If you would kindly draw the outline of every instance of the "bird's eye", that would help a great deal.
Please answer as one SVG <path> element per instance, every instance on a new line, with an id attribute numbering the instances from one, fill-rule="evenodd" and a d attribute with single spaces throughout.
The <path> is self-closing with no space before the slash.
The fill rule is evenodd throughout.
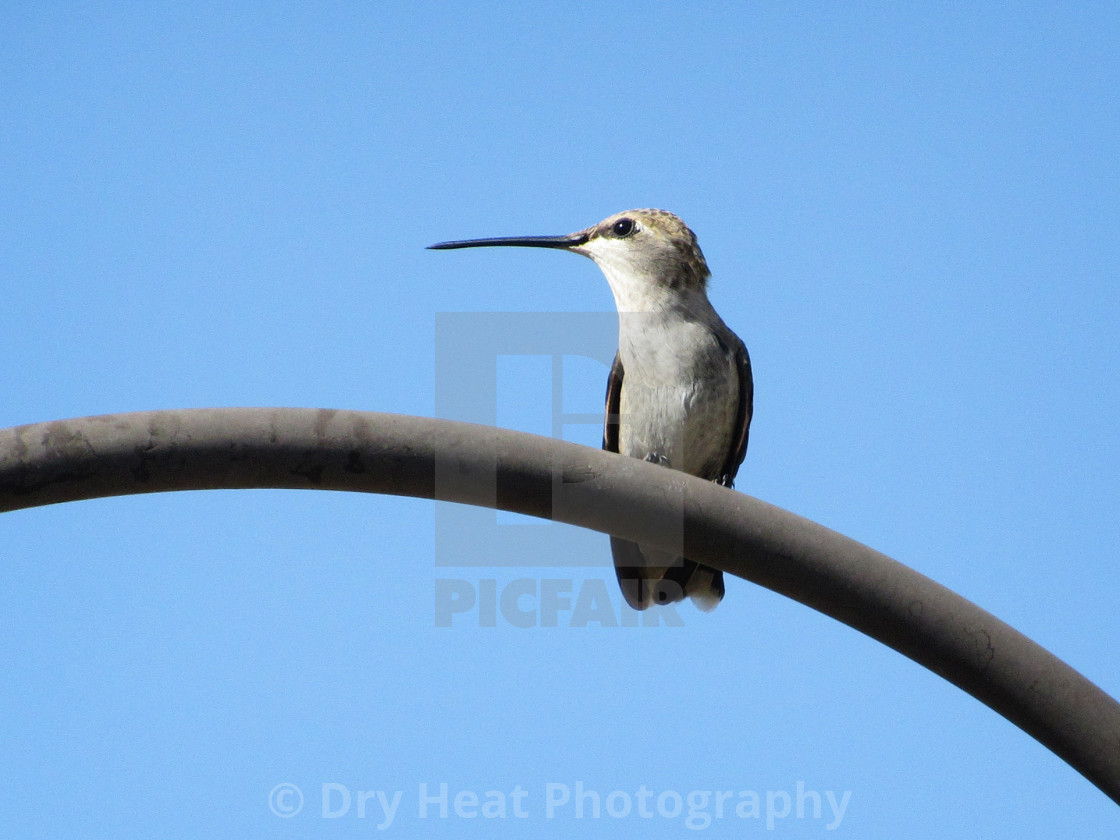
<path id="1" fill-rule="evenodd" d="M 628 236 L 634 232 L 635 226 L 633 220 L 626 218 L 622 218 L 613 223 L 611 230 L 614 236 L 621 238 Z"/>

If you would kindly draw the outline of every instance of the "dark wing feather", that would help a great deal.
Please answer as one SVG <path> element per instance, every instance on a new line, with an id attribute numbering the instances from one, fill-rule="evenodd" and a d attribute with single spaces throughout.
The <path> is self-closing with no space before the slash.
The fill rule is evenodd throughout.
<path id="1" fill-rule="evenodd" d="M 611 535 L 610 542 L 617 578 L 625 599 L 632 608 L 639 610 L 647 608 L 651 602 L 643 572 L 645 561 L 638 544 Z M 608 378 L 605 403 L 603 450 L 618 453 L 620 432 L 620 409 L 621 393 L 624 371 L 619 355 L 616 353 Z"/>
<path id="2" fill-rule="evenodd" d="M 740 339 L 732 334 L 733 342 L 732 346 L 739 374 L 739 402 L 732 445 L 722 470 L 729 487 L 745 457 L 749 439 L 749 429 L 753 413 L 753 399 L 754 391 L 751 364 L 747 349 Z"/>
<path id="3" fill-rule="evenodd" d="M 608 377 L 605 405 L 604 429 L 602 450 L 619 453 L 619 419 L 621 392 L 623 377 L 623 366 L 617 352 Z"/>

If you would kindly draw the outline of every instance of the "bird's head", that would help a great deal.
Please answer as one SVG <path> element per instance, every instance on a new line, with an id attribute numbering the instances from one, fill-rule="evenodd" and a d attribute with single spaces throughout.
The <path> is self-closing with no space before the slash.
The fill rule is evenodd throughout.
<path id="1" fill-rule="evenodd" d="M 655 209 L 635 209 L 616 214 L 589 228 L 571 235 L 577 244 L 570 245 L 570 250 L 588 256 L 596 262 L 614 285 L 616 279 L 625 283 L 667 288 L 672 291 L 704 290 L 709 276 L 709 271 L 695 235 L 679 217 L 667 211 Z"/>

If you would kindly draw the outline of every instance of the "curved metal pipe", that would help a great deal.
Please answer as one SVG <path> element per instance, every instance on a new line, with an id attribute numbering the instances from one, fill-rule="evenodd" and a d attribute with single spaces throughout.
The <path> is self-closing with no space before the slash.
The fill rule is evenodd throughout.
<path id="1" fill-rule="evenodd" d="M 676 551 L 683 532 L 685 555 L 767 587 L 825 613 L 890 646 L 970 693 L 1051 749 L 1120 804 L 1120 705 L 1086 678 L 1011 627 L 937 583 L 875 551 L 822 526 L 748 496 L 658 466 L 553 439 L 489 427 L 408 416 L 350 411 L 281 408 L 160 411 L 63 420 L 0 430 L 0 511 L 106 496 L 178 490 L 265 488 L 347 490 L 441 499 L 551 518 Z"/>

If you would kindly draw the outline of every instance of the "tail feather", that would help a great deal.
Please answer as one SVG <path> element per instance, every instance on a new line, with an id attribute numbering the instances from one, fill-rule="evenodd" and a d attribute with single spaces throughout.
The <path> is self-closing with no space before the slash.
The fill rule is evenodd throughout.
<path id="1" fill-rule="evenodd" d="M 619 584 L 627 603 L 636 610 L 643 610 L 654 604 L 660 605 L 678 602 L 688 595 L 699 609 L 706 612 L 718 605 L 725 593 L 723 572 L 687 559 L 645 548 L 636 543 L 611 536 L 611 548 Z"/>

